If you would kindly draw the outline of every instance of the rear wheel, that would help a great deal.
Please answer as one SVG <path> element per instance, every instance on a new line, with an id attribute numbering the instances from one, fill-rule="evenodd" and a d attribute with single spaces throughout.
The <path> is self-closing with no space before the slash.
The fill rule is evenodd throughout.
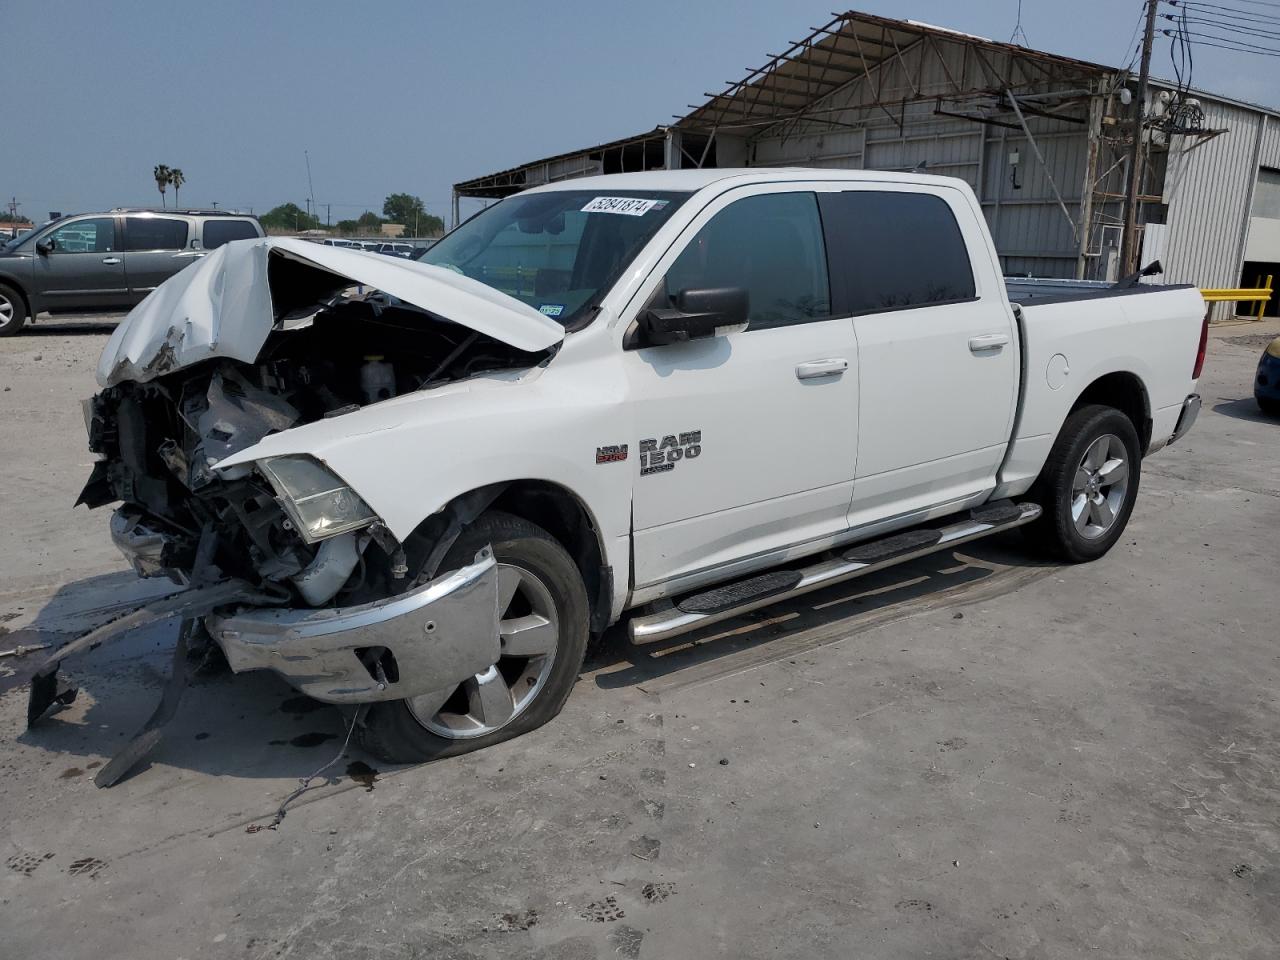
<path id="1" fill-rule="evenodd" d="M 1099 405 L 1087 405 L 1069 415 L 1029 496 L 1043 508 L 1043 515 L 1025 529 L 1030 542 L 1051 555 L 1072 562 L 1090 561 L 1106 554 L 1123 533 L 1134 504 L 1139 485 L 1141 460 L 1138 436 L 1129 418 L 1115 408 Z"/>
<path id="2" fill-rule="evenodd" d="M 0 336 L 9 336 L 18 333 L 24 325 L 27 318 L 27 311 L 25 302 L 20 294 L 11 287 L 0 283 Z"/>
<path id="3" fill-rule="evenodd" d="M 1261 411 L 1265 414 L 1274 417 L 1280 417 L 1280 400 L 1255 394 L 1255 398 Z"/>
<path id="4" fill-rule="evenodd" d="M 459 537 L 441 565 L 442 571 L 467 564 L 484 545 L 491 544 L 497 564 L 501 653 L 498 662 L 452 689 L 405 700 L 371 705 L 361 733 L 363 747 L 389 762 L 419 762 L 471 751 L 523 734 L 549 721 L 561 711 L 581 668 L 588 639 L 588 601 L 580 572 L 564 548 L 541 528 L 518 517 L 494 511 L 482 517 Z"/>

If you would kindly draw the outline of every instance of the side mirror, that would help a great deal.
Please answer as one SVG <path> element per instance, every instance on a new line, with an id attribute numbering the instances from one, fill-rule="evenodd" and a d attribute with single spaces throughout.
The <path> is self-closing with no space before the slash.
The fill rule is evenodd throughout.
<path id="1" fill-rule="evenodd" d="M 36 250 L 41 254 L 47 255 L 55 249 L 55 242 L 50 238 L 41 238 L 35 245 Z"/>
<path id="2" fill-rule="evenodd" d="M 714 337 L 719 328 L 745 325 L 749 316 L 749 298 L 746 289 L 736 287 L 681 290 L 677 295 L 675 308 L 650 308 L 640 316 L 640 328 L 648 345 L 662 345 Z"/>

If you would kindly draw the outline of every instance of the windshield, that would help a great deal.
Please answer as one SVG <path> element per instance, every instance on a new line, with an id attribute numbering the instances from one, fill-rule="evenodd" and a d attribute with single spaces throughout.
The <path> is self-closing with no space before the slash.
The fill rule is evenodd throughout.
<path id="1" fill-rule="evenodd" d="M 567 326 L 596 305 L 628 263 L 687 198 L 689 193 L 616 189 L 608 190 L 561 190 L 513 196 L 481 212 L 426 250 L 421 262 L 451 269 L 514 297 Z"/>

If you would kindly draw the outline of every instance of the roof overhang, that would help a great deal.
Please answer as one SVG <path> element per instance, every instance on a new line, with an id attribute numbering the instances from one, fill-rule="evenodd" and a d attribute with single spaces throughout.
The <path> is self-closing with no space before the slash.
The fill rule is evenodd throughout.
<path id="1" fill-rule="evenodd" d="M 876 94 L 863 103 L 864 109 L 879 111 L 939 98 L 939 90 L 909 83 L 904 90 L 881 90 L 877 84 L 883 68 L 895 61 L 905 65 L 905 54 L 918 47 L 942 61 L 942 45 L 961 45 L 972 58 L 972 67 L 956 75 L 954 69 L 944 66 L 951 84 L 944 97 L 950 103 L 1004 96 L 1024 90 L 1044 91 L 1046 85 L 1079 86 L 1124 72 L 1108 66 L 1049 53 L 910 20 L 899 20 L 853 11 L 840 14 L 718 94 L 705 94 L 710 98 L 675 123 L 683 131 L 722 131 L 748 133 L 782 122 L 820 117 L 822 100 L 854 84 L 869 84 Z M 848 113 L 848 104 L 838 110 Z"/>
<path id="2" fill-rule="evenodd" d="M 457 196 L 483 198 L 502 198 L 529 188 L 581 176 L 662 169 L 665 164 L 665 149 L 668 127 L 658 126 L 652 130 L 589 147 L 556 155 L 454 184 L 453 191 Z"/>

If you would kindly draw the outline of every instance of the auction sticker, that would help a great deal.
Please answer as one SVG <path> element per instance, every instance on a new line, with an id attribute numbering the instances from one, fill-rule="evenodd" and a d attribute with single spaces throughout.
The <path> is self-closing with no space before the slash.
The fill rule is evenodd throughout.
<path id="1" fill-rule="evenodd" d="M 546 316 L 555 318 L 561 316 L 565 308 L 563 304 L 543 304 L 538 308 L 539 312 Z"/>
<path id="2" fill-rule="evenodd" d="M 580 212 L 595 213 L 607 213 L 634 216 L 641 216 L 653 209 L 660 209 L 666 205 L 667 201 L 647 199 L 620 197 L 599 196 L 592 199 L 582 208 Z"/>

